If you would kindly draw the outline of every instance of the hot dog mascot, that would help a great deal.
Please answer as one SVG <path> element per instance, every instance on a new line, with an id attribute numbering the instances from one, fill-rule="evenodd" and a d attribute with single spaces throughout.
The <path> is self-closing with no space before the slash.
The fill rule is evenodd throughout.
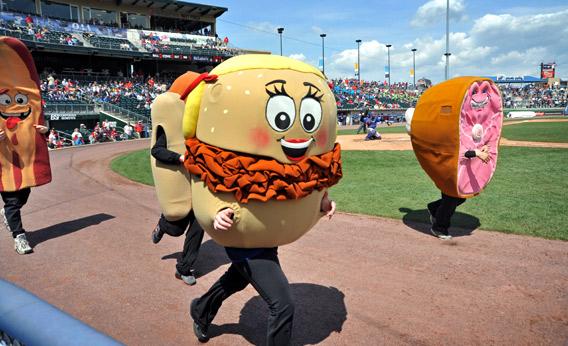
<path id="1" fill-rule="evenodd" d="M 204 234 L 203 230 L 195 220 L 195 216 L 191 206 L 191 188 L 189 183 L 190 177 L 183 165 L 185 148 L 183 134 L 181 130 L 185 103 L 180 97 L 187 87 L 199 74 L 192 72 L 187 72 L 176 79 L 168 91 L 156 97 L 151 107 L 152 125 L 153 129 L 151 143 L 151 164 L 158 200 L 163 212 L 157 225 L 152 233 L 152 241 L 156 244 L 161 240 L 164 234 L 177 237 L 186 232 L 182 255 L 177 261 L 175 277 L 190 285 L 194 285 L 197 282 L 192 270 L 198 255 L 200 245 Z"/>
<path id="2" fill-rule="evenodd" d="M 30 253 L 32 250 L 26 238 L 21 219 L 20 210 L 27 201 L 29 196 L 31 187 L 43 185 L 51 182 L 51 174 L 48 151 L 44 134 L 49 130 L 44 125 L 44 120 L 39 80 L 35 66 L 31 55 L 24 44 L 15 38 L 7 37 L 0 37 L 0 179 L 0 190 L 4 203 L 4 207 L 1 212 L 5 226 L 11 231 L 15 241 L 15 250 L 20 254 Z"/>

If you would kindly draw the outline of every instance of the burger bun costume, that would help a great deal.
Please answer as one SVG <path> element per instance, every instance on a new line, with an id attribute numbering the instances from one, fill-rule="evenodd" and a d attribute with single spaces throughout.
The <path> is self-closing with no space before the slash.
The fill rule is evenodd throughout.
<path id="1" fill-rule="evenodd" d="M 308 64 L 286 57 L 267 55 L 241 55 L 227 60 L 208 73 L 203 74 L 188 86 L 182 98 L 186 100 L 183 122 L 183 132 L 187 151 L 184 165 L 191 176 L 179 190 L 185 190 L 188 183 L 191 187 L 191 204 L 197 219 L 207 233 L 220 245 L 239 248 L 268 248 L 290 243 L 301 237 L 324 215 L 320 209 L 322 199 L 327 189 L 338 182 L 341 177 L 340 146 L 335 143 L 336 137 L 337 110 L 334 96 L 321 72 Z M 214 219 L 218 212 L 227 208 L 233 209 L 233 225 L 229 231 L 218 231 L 213 228 Z"/>

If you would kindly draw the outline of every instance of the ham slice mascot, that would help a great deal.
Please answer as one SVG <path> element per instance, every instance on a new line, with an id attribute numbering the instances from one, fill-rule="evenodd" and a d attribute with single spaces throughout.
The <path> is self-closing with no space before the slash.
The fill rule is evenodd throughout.
<path id="1" fill-rule="evenodd" d="M 51 182 L 51 173 L 45 135 L 48 129 L 44 125 L 44 120 L 39 80 L 31 55 L 24 44 L 15 38 L 7 37 L 0 37 L 0 176 L 0 190 L 4 203 L 4 207 L 1 211 L 4 224 L 14 237 L 16 253 L 25 254 L 33 252 L 26 238 L 21 219 L 20 210 L 27 201 L 29 196 L 31 187 L 43 185 Z"/>
<path id="2" fill-rule="evenodd" d="M 224 275 L 201 297 L 192 301 L 191 310 L 194 332 L 201 342 L 208 341 L 208 328 L 224 299 L 252 284 L 269 305 L 267 342 L 270 346 L 290 344 L 294 309 L 287 280 L 282 270 L 277 255 L 277 247 L 295 241 L 312 228 L 323 215 L 333 216 L 336 204 L 328 198 L 327 189 L 337 183 L 341 177 L 340 146 L 335 143 L 337 118 L 336 102 L 325 78 L 319 70 L 305 63 L 285 57 L 266 55 L 242 55 L 230 59 L 220 64 L 209 73 L 202 74 L 189 84 L 181 98 L 186 100 L 183 122 L 183 132 L 187 150 L 184 164 L 191 177 L 185 184 L 191 185 L 191 206 L 200 225 L 218 243 L 224 246 L 232 264 Z"/>
<path id="3" fill-rule="evenodd" d="M 441 191 L 442 198 L 428 205 L 432 223 L 432 233 L 441 239 L 451 239 L 448 230 L 451 218 L 457 206 L 461 204 L 468 198 L 478 195 L 487 185 L 495 172 L 503 118 L 501 93 L 498 88 L 490 79 L 478 77 L 459 77 L 439 84 L 429 89 L 421 96 L 413 113 L 409 110 L 406 114 L 407 128 L 410 134 L 414 152 L 421 166 Z"/>

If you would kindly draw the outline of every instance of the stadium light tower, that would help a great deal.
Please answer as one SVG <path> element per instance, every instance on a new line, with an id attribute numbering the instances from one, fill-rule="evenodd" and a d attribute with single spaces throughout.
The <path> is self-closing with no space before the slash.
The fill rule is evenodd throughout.
<path id="1" fill-rule="evenodd" d="M 387 49 L 388 63 L 388 85 L 390 89 L 391 81 L 391 75 L 390 58 L 390 47 L 392 47 L 392 45 L 390 44 L 386 44 Z"/>
<path id="2" fill-rule="evenodd" d="M 278 29 L 277 27 L 277 31 L 280 37 L 280 53 L 281 57 L 283 55 L 282 46 L 282 34 L 284 30 L 284 28 L 283 27 L 279 27 Z"/>
<path id="3" fill-rule="evenodd" d="M 445 75 L 445 80 L 447 80 L 449 75 L 449 58 L 451 54 L 449 51 L 449 21 L 450 13 L 449 0 L 447 0 L 446 19 L 446 50 L 445 54 L 444 54 L 446 58 Z"/>
<path id="4" fill-rule="evenodd" d="M 360 45 L 361 41 L 359 38 L 357 41 L 356 39 L 357 47 L 357 73 L 359 85 L 360 85 L 361 80 L 360 75 L 361 71 L 360 66 Z"/>
<path id="5" fill-rule="evenodd" d="M 325 76 L 325 56 L 324 43 L 324 39 L 326 36 L 325 32 L 319 35 L 322 39 L 322 72 Z"/>
<path id="6" fill-rule="evenodd" d="M 414 48 L 410 50 L 413 52 L 413 86 L 415 90 L 416 88 L 416 74 L 415 53 L 417 50 L 418 49 Z"/>

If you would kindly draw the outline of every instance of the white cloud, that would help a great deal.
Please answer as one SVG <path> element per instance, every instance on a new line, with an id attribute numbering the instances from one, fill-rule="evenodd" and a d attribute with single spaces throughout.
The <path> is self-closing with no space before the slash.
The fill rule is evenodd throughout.
<path id="1" fill-rule="evenodd" d="M 289 55 L 290 58 L 295 59 L 301 61 L 306 61 L 306 56 L 302 53 L 296 53 L 298 54 L 293 54 Z"/>
<path id="2" fill-rule="evenodd" d="M 414 17 L 411 22 L 411 25 L 417 27 L 430 25 L 433 23 L 438 23 L 445 21 L 447 8 L 447 0 L 431 0 L 419 7 Z M 458 21 L 466 19 L 464 0 L 450 0 L 450 16 L 451 20 L 458 20 Z"/>
<path id="3" fill-rule="evenodd" d="M 387 50 L 386 45 L 374 40 L 361 43 L 359 49 L 359 56 L 361 68 L 361 75 L 363 79 L 366 72 L 368 80 L 370 71 L 379 69 L 383 72 L 383 67 L 386 62 Z M 332 77 L 337 76 L 354 76 L 354 68 L 357 61 L 357 48 L 342 51 L 333 55 L 327 69 L 326 67 L 326 74 Z"/>
<path id="4" fill-rule="evenodd" d="M 467 75 L 529 75 L 538 76 L 540 62 L 556 62 L 565 69 L 559 68 L 557 72 L 561 78 L 568 78 L 567 66 L 568 62 L 568 28 L 565 24 L 565 18 L 568 18 L 568 8 L 552 13 L 538 13 L 535 9 L 535 14 L 516 16 L 509 14 L 487 14 L 475 20 L 470 30 L 466 32 L 451 32 L 450 37 L 450 76 Z M 409 72 L 412 67 L 412 55 L 411 48 L 417 48 L 416 57 L 416 78 L 426 77 L 438 82 L 443 80 L 445 65 L 445 34 L 438 37 L 422 36 L 413 41 L 400 44 L 393 43 L 391 50 L 391 81 L 411 81 Z M 384 80 L 384 67 L 387 63 L 385 44 L 370 40 L 361 45 L 361 73 L 363 79 Z M 354 64 L 357 59 L 357 49 L 346 49 L 332 56 L 328 75 L 332 77 L 354 76 Z"/>
<path id="5" fill-rule="evenodd" d="M 320 27 L 318 26 L 312 26 L 311 29 L 314 33 L 318 35 L 326 32 Z"/>
<path id="6" fill-rule="evenodd" d="M 257 30 L 260 31 L 271 33 L 277 33 L 277 28 L 281 27 L 281 25 L 277 25 L 273 23 L 265 21 L 261 22 L 248 22 L 247 25 L 248 26 Z"/>

